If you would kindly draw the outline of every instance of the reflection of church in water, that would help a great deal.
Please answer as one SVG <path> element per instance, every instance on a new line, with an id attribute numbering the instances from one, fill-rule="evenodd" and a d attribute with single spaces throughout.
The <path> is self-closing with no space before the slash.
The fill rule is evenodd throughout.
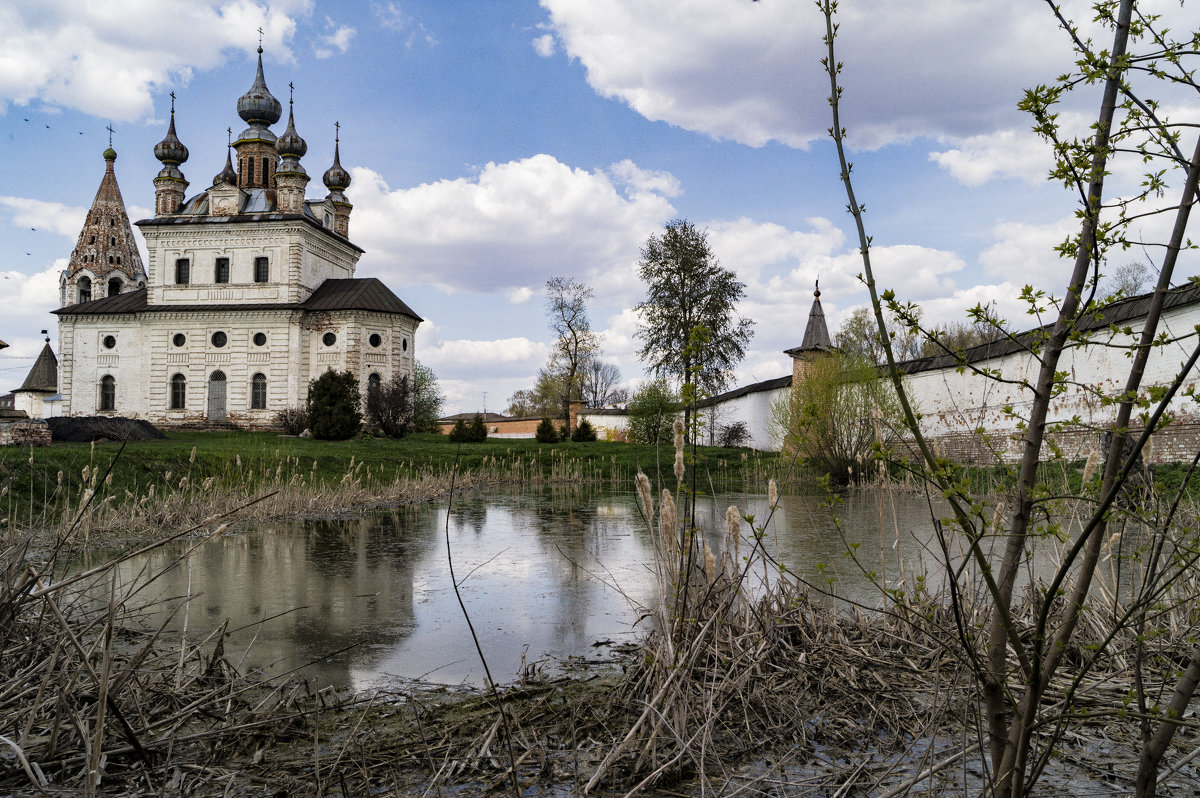
<path id="1" fill-rule="evenodd" d="M 237 102 L 237 112 L 248 127 L 231 142 L 226 163 L 203 192 L 187 197 L 188 182 L 180 168 L 189 155 L 176 133 L 174 103 L 166 136 L 153 150 L 163 167 L 155 179 L 155 216 L 136 223 L 147 243 L 148 261 L 143 265 L 113 169 L 118 154 L 110 147 L 104 154 L 105 173 L 60 283 L 58 388 L 63 398 L 62 415 L 110 414 L 147 419 L 160 424 L 233 421 L 250 426 L 270 424 L 277 411 L 303 403 L 309 382 L 330 368 L 356 373 L 364 396 L 368 386 L 414 370 L 414 334 L 421 319 L 378 279 L 353 277 L 362 250 L 348 238 L 352 206 L 345 193 L 352 179 L 340 163 L 338 141 L 323 182 L 328 192 L 323 199 L 307 199 L 304 192 L 310 179 L 301 161 L 308 147 L 296 128 L 290 102 L 286 132 L 278 136 L 269 128 L 281 118 L 282 104 L 266 89 L 260 48 L 255 83 Z M 45 415 L 42 408 L 30 408 L 30 415 Z"/>

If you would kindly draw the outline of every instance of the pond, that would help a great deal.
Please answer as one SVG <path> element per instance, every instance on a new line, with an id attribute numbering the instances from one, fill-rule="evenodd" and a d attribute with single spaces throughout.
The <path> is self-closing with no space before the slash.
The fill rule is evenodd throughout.
<path id="1" fill-rule="evenodd" d="M 374 513 L 361 519 L 280 524 L 222 536 L 202 544 L 185 560 L 178 559 L 191 543 L 178 542 L 121 565 L 118 579 L 128 586 L 144 574 L 161 574 L 137 596 L 153 605 L 147 624 L 176 605 L 184 604 L 167 628 L 194 641 L 228 622 L 227 656 L 245 671 L 258 667 L 277 675 L 297 670 L 320 684 L 361 690 L 413 679 L 442 683 L 482 683 L 484 673 L 449 577 L 449 552 L 465 605 L 497 682 L 515 681 L 524 663 L 556 671 L 567 658 L 606 659 L 614 645 L 638 640 L 638 607 L 651 604 L 656 586 L 651 571 L 652 541 L 632 496 L 558 486 L 526 493 L 495 492 L 456 497 L 448 522 L 445 502 Z M 894 581 L 902 574 L 910 579 L 934 534 L 928 506 L 922 497 L 895 492 L 850 492 L 836 509 L 818 496 L 784 496 L 763 540 L 767 551 L 796 575 L 824 586 L 833 578 L 839 596 L 872 607 L 879 602 L 878 591 L 846 555 L 847 546 L 857 544 L 864 567 Z M 730 502 L 762 521 L 768 516 L 766 496 L 731 495 L 701 503 L 696 513 L 716 549 Z M 756 561 L 749 566 L 754 573 L 778 574 L 776 566 Z"/>

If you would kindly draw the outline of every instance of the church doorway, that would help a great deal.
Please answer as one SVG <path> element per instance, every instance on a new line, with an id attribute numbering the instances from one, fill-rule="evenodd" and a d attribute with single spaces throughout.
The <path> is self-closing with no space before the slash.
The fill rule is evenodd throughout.
<path id="1" fill-rule="evenodd" d="M 211 374 L 208 387 L 207 420 L 211 422 L 224 422 L 226 418 L 226 390 L 227 382 L 225 373 L 218 370 Z"/>

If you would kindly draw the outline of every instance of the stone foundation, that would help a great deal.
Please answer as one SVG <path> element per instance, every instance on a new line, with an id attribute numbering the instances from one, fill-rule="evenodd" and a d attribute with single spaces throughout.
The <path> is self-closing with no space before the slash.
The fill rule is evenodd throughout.
<path id="1" fill-rule="evenodd" d="M 0 446 L 48 446 L 51 442 L 52 436 L 51 431 L 45 420 L 39 419 L 25 419 L 14 421 L 0 421 Z"/>

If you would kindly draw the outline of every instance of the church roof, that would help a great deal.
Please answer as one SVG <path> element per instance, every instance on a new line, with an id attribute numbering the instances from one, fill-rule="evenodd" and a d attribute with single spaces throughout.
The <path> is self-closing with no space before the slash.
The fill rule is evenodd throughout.
<path id="1" fill-rule="evenodd" d="M 321 311 L 353 309 L 407 315 L 419 321 L 423 320 L 418 316 L 383 283 L 376 278 L 348 278 L 346 279 L 327 279 L 318 288 L 301 306 L 304 310 Z"/>
<path id="2" fill-rule="evenodd" d="M 91 205 L 69 261 L 68 276 L 73 277 L 80 271 L 86 269 L 98 276 L 105 277 L 112 271 L 134 281 L 145 278 L 144 269 L 114 171 L 116 153 L 110 149 L 105 152 L 106 168 L 99 187 Z"/>
<path id="3" fill-rule="evenodd" d="M 49 343 L 46 343 L 21 387 L 17 391 L 57 393 L 58 389 L 57 371 L 58 363 Z"/>
<path id="4" fill-rule="evenodd" d="M 325 280 L 312 295 L 301 303 L 267 303 L 181 304 L 173 303 L 150 305 L 147 300 L 148 290 L 143 288 L 81 304 L 68 306 L 52 312 L 61 315 L 109 315 L 154 312 L 213 312 L 234 313 L 270 311 L 321 311 L 358 310 L 406 315 L 418 321 L 423 320 L 377 278 L 347 278 Z"/>
<path id="5" fill-rule="evenodd" d="M 831 351 L 834 347 L 829 334 L 820 300 L 820 293 L 819 289 L 814 292 L 814 300 L 811 307 L 803 339 L 800 346 L 785 350 L 785 354 L 792 355 L 813 351 Z"/>

